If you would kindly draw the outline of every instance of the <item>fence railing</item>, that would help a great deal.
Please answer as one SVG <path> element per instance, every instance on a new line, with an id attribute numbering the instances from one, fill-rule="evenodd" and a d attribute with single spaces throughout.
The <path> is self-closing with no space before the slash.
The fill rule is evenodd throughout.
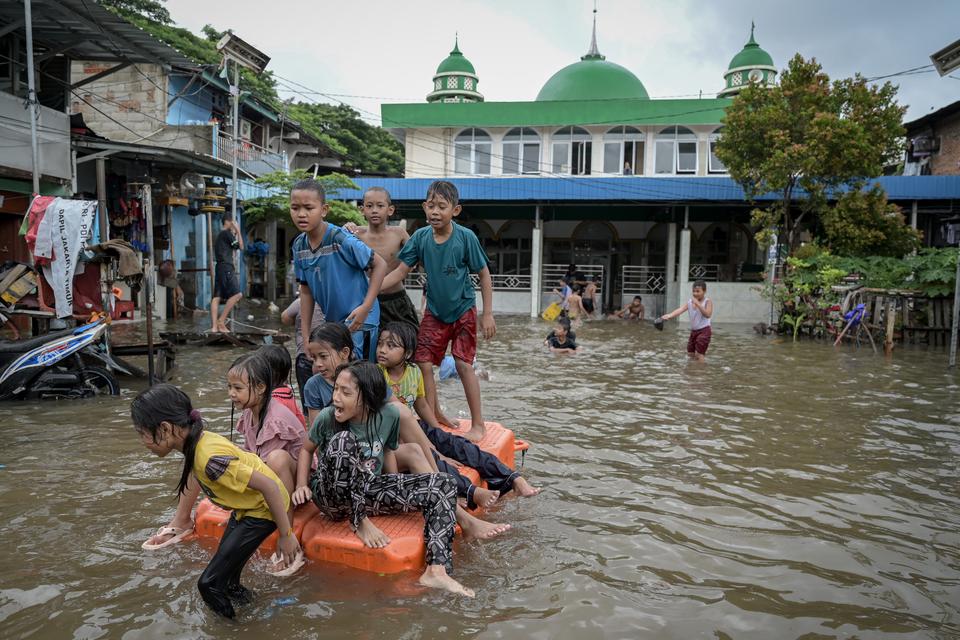
<path id="1" fill-rule="evenodd" d="M 622 269 L 622 293 L 626 295 L 649 294 L 660 294 L 666 292 L 666 272 L 664 267 L 640 266 L 624 265 Z"/>
<path id="2" fill-rule="evenodd" d="M 555 288 L 560 288 L 560 282 L 567 271 L 568 264 L 543 264 L 541 272 L 541 289 L 543 293 L 549 293 Z M 597 294 L 598 298 L 602 299 L 602 293 L 605 285 L 604 268 L 602 265 L 585 265 L 578 266 L 577 270 L 584 274 L 589 282 L 594 275 L 600 280 L 597 287 Z"/>
<path id="3" fill-rule="evenodd" d="M 694 280 L 701 279 L 707 281 L 719 281 L 720 277 L 721 265 L 717 264 L 690 264 L 688 274 L 688 280 Z M 679 264 L 678 269 L 679 272 Z"/>
<path id="4" fill-rule="evenodd" d="M 224 162 L 232 163 L 236 154 L 238 167 L 251 174 L 258 176 L 275 171 L 285 170 L 286 164 L 284 156 L 245 140 L 235 141 L 232 136 L 219 130 L 214 139 L 213 155 Z"/>
<path id="5" fill-rule="evenodd" d="M 507 274 L 492 274 L 491 278 L 494 290 L 527 291 L 531 289 L 531 275 Z M 407 275 L 404 281 L 405 287 L 409 289 L 422 289 L 427 280 L 426 275 L 421 272 L 414 272 Z M 479 289 L 479 275 L 475 274 L 470 275 L 474 288 Z"/>

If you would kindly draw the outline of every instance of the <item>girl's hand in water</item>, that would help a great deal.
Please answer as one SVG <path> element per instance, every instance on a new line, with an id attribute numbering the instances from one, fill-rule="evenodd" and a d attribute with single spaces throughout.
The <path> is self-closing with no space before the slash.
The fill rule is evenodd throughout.
<path id="1" fill-rule="evenodd" d="M 286 535 L 281 535 L 278 542 L 278 549 L 282 555 L 283 562 L 288 566 L 293 563 L 298 555 L 302 552 L 298 541 L 291 528 Z"/>
<path id="2" fill-rule="evenodd" d="M 292 502 L 297 506 L 299 506 L 310 500 L 312 496 L 312 492 L 308 486 L 301 486 L 296 489 L 291 497 Z"/>

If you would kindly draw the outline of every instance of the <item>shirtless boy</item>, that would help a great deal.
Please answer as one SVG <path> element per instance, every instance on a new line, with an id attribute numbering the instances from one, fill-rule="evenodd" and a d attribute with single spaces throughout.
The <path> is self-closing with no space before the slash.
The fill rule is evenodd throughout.
<path id="1" fill-rule="evenodd" d="M 410 237 L 405 228 L 398 226 L 388 226 L 388 220 L 395 210 L 389 191 L 381 187 L 370 187 L 364 194 L 362 212 L 368 226 L 360 227 L 352 223 L 347 223 L 343 228 L 354 234 L 384 260 L 388 266 L 388 272 L 396 268 L 400 261 L 395 257 Z M 402 282 L 395 286 L 381 291 L 378 297 L 380 308 L 380 329 L 395 321 L 411 324 L 415 329 L 419 329 L 419 318 Z"/>

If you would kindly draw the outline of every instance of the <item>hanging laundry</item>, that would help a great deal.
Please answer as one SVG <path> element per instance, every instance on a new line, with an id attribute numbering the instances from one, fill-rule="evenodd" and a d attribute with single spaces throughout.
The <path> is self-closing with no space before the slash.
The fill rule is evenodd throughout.
<path id="1" fill-rule="evenodd" d="M 57 198 L 47 208 L 37 230 L 36 245 L 34 255 L 39 258 L 51 259 L 50 272 L 50 284 L 54 292 L 56 313 L 58 318 L 70 317 L 73 312 L 73 279 L 80 251 L 92 235 L 97 208 L 97 201 L 73 200 Z"/>
<path id="2" fill-rule="evenodd" d="M 20 236 L 25 236 L 25 241 L 31 254 L 34 253 L 37 235 L 37 230 L 43 219 L 46 209 L 51 203 L 57 199 L 55 196 L 34 196 L 19 232 Z M 49 261 L 42 259 L 37 264 L 43 264 Z"/>

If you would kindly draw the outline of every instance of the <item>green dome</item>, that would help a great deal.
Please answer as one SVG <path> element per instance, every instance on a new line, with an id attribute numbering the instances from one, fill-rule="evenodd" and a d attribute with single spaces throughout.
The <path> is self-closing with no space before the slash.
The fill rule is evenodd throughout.
<path id="1" fill-rule="evenodd" d="M 631 71 L 617 64 L 604 60 L 602 56 L 589 54 L 578 61 L 556 72 L 543 86 L 537 96 L 536 101 L 551 101 L 613 99 L 649 99 L 648 93 L 642 83 Z"/>
<path id="2" fill-rule="evenodd" d="M 440 63 L 436 71 L 437 74 L 454 72 L 455 73 L 467 73 L 472 75 L 476 75 L 475 69 L 471 62 L 463 56 L 458 47 L 458 43 L 455 42 L 455 46 L 448 57 Z"/>
<path id="3" fill-rule="evenodd" d="M 751 28 L 751 32 L 749 40 L 742 50 L 731 60 L 727 70 L 732 69 L 746 67 L 769 66 L 774 66 L 772 57 L 756 43 L 754 39 L 753 28 Z"/>

